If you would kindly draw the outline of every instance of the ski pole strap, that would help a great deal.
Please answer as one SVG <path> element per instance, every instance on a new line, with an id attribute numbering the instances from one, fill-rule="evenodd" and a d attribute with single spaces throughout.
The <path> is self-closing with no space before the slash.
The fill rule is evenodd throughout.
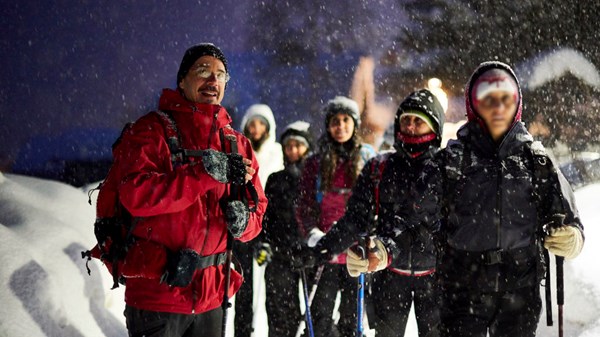
<path id="1" fill-rule="evenodd" d="M 250 213 L 251 212 L 255 212 L 257 208 L 258 203 L 259 203 L 257 190 L 256 189 L 254 185 L 251 181 L 248 181 L 245 186 L 248 192 L 249 193 L 254 204 L 253 206 L 249 208 Z"/>
<path id="2" fill-rule="evenodd" d="M 379 214 L 380 202 L 380 183 L 382 179 L 383 172 L 385 164 L 385 158 L 379 160 L 373 160 L 371 168 L 371 178 L 374 185 L 374 189 L 375 211 L 375 220 L 377 220 Z"/>

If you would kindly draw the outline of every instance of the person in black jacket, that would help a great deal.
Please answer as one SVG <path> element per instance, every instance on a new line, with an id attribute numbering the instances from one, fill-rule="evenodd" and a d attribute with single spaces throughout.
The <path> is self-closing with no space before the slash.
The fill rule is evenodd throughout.
<path id="1" fill-rule="evenodd" d="M 262 243 L 256 260 L 260 264 L 270 260 L 265 269 L 266 291 L 266 307 L 269 329 L 269 336 L 285 337 L 295 335 L 299 323 L 300 311 L 298 296 L 299 274 L 292 267 L 292 261 L 298 253 L 303 243 L 294 214 L 294 207 L 298 198 L 298 182 L 305 158 L 309 153 L 312 147 L 312 139 L 309 129 L 309 124 L 302 121 L 297 121 L 287 126 L 280 137 L 283 148 L 285 169 L 270 175 L 267 181 L 265 192 L 270 202 L 263 221 Z"/>
<path id="2" fill-rule="evenodd" d="M 499 62 L 487 62 L 480 65 L 471 76 L 465 91 L 468 122 L 458 131 L 458 140 L 452 141 L 426 166 L 421 187 L 423 198 L 417 204 L 419 219 L 441 217 L 441 225 L 437 236 L 440 240 L 441 254 L 439 258 L 438 273 L 442 289 L 441 336 L 487 336 L 494 337 L 535 336 L 541 305 L 539 286 L 542 269 L 540 255 L 542 245 L 555 255 L 572 258 L 578 255 L 583 246 L 583 230 L 569 185 L 538 142 L 534 142 L 521 120 L 522 99 L 518 80 L 509 66 Z"/>
<path id="3" fill-rule="evenodd" d="M 379 336 L 400 336 L 404 333 L 411 306 L 414 302 L 419 332 L 419 336 L 438 336 L 439 314 L 438 306 L 439 300 L 435 277 L 436 251 L 430 230 L 436 227 L 434 223 L 424 221 L 412 224 L 411 219 L 415 218 L 413 203 L 419 199 L 414 187 L 421 175 L 424 165 L 439 150 L 443 131 L 444 111 L 436 97 L 427 88 L 409 94 L 400 105 L 394 122 L 395 152 L 383 153 L 366 164 L 354 188 L 344 215 L 329 233 L 319 241 L 313 252 L 321 261 L 350 247 L 360 235 L 376 234 L 377 238 L 370 239 L 371 252 L 368 259 L 363 260 L 352 249 L 348 249 L 347 264 L 348 273 L 355 277 L 364 272 L 383 271 L 373 274 L 370 299 L 369 322 Z"/>

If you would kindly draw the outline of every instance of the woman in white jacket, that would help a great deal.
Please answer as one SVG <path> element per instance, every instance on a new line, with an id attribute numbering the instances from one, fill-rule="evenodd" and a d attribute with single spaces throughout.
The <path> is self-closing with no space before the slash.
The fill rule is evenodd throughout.
<path id="1" fill-rule="evenodd" d="M 251 141 L 259 166 L 259 170 L 258 174 L 262 184 L 266 184 L 266 180 L 271 173 L 284 169 L 282 148 L 280 144 L 276 142 L 276 125 L 273 113 L 269 106 L 262 104 L 254 104 L 248 108 L 241 122 L 241 130 L 247 138 Z"/>
<path id="2" fill-rule="evenodd" d="M 270 174 L 284 169 L 283 153 L 281 145 L 276 142 L 276 125 L 272 110 L 266 104 L 254 104 L 248 108 L 242 120 L 240 129 L 250 141 L 259 164 L 258 177 L 264 187 Z M 242 267 L 244 278 L 244 282 L 236 295 L 235 306 L 235 331 L 236 337 L 250 337 L 253 329 L 253 260 L 256 243 L 234 243 L 234 254 Z M 262 289 L 255 289 L 257 293 Z"/>

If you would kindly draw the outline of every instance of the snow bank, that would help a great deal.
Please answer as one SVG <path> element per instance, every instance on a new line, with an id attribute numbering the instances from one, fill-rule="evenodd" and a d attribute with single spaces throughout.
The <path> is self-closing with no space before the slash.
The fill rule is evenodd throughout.
<path id="1" fill-rule="evenodd" d="M 87 204 L 87 196 L 80 190 L 61 183 L 15 175 L 0 176 L 0 266 L 0 281 L 2 285 L 0 293 L 0 336 L 125 336 L 126 332 L 123 317 L 122 291 L 108 291 L 105 287 L 111 283 L 105 272 L 100 273 L 101 266 L 94 262 L 89 264 L 94 277 L 88 277 L 80 252 L 90 247 L 94 240 L 92 226 L 95 215 L 93 207 Z"/>
<path id="2" fill-rule="evenodd" d="M 92 226 L 95 215 L 93 207 L 87 204 L 87 196 L 84 191 L 61 183 L 15 175 L 4 175 L 0 174 L 0 304 L 0 336 L 127 336 L 122 311 L 124 310 L 123 287 L 116 290 L 108 290 L 112 282 L 105 268 L 93 260 L 89 265 L 92 271 L 92 277 L 87 275 L 80 251 L 87 249 L 95 242 Z M 595 263 L 600 251 L 600 211 L 597 206 L 600 189 L 600 183 L 579 189 L 576 194 L 582 220 L 586 228 L 586 244 L 581 256 L 565 264 L 565 335 L 587 337 L 600 335 L 600 265 Z M 256 336 L 266 336 L 267 327 L 264 306 L 259 305 Z M 556 327 L 545 327 L 545 317 L 543 312 L 538 331 L 538 336 L 557 336 Z M 406 336 L 418 336 L 412 315 L 407 326 Z M 557 310 L 554 306 L 555 321 Z M 230 324 L 230 337 L 233 329 Z"/>

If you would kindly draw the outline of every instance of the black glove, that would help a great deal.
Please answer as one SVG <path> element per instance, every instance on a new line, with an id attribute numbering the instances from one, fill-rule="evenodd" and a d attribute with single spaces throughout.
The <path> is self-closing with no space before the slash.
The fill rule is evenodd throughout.
<path id="1" fill-rule="evenodd" d="M 306 268 L 310 268 L 327 263 L 330 259 L 330 254 L 326 251 L 321 251 L 317 249 L 304 246 L 298 255 L 291 258 L 292 268 L 298 270 Z"/>
<path id="2" fill-rule="evenodd" d="M 272 260 L 273 253 L 271 248 L 269 244 L 267 243 L 259 243 L 256 247 L 254 256 L 256 260 L 258 265 L 261 266 L 266 263 L 270 263 Z"/>
<path id="3" fill-rule="evenodd" d="M 246 165 L 243 161 L 243 157 L 239 154 L 229 154 L 211 149 L 209 149 L 202 152 L 202 160 L 204 167 L 208 174 L 212 176 L 216 180 L 222 183 L 226 183 L 230 182 L 236 185 L 241 185 L 245 184 L 246 170 Z"/>
<path id="4" fill-rule="evenodd" d="M 237 200 L 229 201 L 225 205 L 224 215 L 227 226 L 228 229 L 234 238 L 240 238 L 244 232 L 248 224 L 249 218 L 249 211 L 247 206 L 241 201 Z"/>
<path id="5" fill-rule="evenodd" d="M 169 286 L 182 287 L 188 286 L 191 282 L 197 265 L 199 261 L 200 257 L 196 252 L 190 249 L 185 249 L 177 252 L 168 252 L 167 259 L 167 264 L 164 273 L 161 278 L 161 283 L 166 282 Z"/>

